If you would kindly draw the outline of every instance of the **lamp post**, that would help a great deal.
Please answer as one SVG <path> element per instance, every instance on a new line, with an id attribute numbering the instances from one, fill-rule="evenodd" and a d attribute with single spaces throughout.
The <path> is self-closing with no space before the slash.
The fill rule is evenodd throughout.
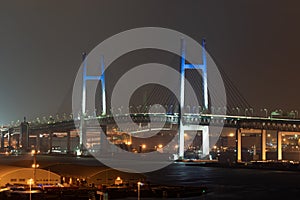
<path id="1" fill-rule="evenodd" d="M 31 186 L 33 182 L 33 181 L 32 177 L 30 180 L 29 178 L 29 182 L 28 180 L 30 190 L 29 197 L 30 200 L 32 199 L 31 194 Z"/>
<path id="2" fill-rule="evenodd" d="M 137 183 L 138 189 L 138 200 L 140 200 L 140 188 L 142 184 L 143 183 L 139 182 Z"/>
<path id="3" fill-rule="evenodd" d="M 268 116 L 268 111 L 265 107 L 264 109 L 261 109 L 261 111 L 265 111 L 265 118 L 269 117 Z"/>
<path id="4" fill-rule="evenodd" d="M 186 107 L 188 112 L 185 114 L 190 114 L 191 113 L 190 109 L 190 105 L 187 105 Z"/>
<path id="5" fill-rule="evenodd" d="M 245 116 L 247 116 L 248 109 L 246 107 L 245 112 Z"/>
<path id="6" fill-rule="evenodd" d="M 235 108 L 232 108 L 232 115 L 235 115 Z"/>
<path id="7" fill-rule="evenodd" d="M 238 117 L 240 114 L 240 108 L 238 107 L 236 107 Z"/>
<path id="8" fill-rule="evenodd" d="M 215 109 L 212 105 L 211 107 L 211 114 L 214 114 L 215 113 Z"/>
<path id="9" fill-rule="evenodd" d="M 36 154 L 37 154 L 36 150 L 32 150 L 31 153 L 34 157 L 33 163 L 32 166 L 33 170 L 34 168 L 33 180 L 33 184 L 36 184 L 36 168 L 40 167 L 38 166 L 40 165 L 36 163 Z"/>
<path id="10" fill-rule="evenodd" d="M 251 117 L 253 117 L 253 112 L 254 114 L 253 109 L 253 108 L 248 109 L 251 111 Z"/>
<path id="11" fill-rule="evenodd" d="M 225 116 L 227 113 L 227 107 L 225 106 L 223 107 L 224 111 Z"/>
<path id="12" fill-rule="evenodd" d="M 265 107 L 264 110 L 266 113 L 266 119 L 268 116 L 268 111 Z"/>
<path id="13" fill-rule="evenodd" d="M 199 106 L 198 107 L 199 114 L 203 113 L 202 112 L 202 108 L 203 107 Z"/>

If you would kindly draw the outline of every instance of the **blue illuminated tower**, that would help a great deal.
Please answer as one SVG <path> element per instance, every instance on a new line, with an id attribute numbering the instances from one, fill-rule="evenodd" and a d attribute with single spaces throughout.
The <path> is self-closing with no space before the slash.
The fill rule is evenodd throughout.
<path id="1" fill-rule="evenodd" d="M 101 75 L 99 76 L 91 75 L 87 75 L 87 66 L 86 53 L 83 53 L 82 60 L 83 58 L 83 77 L 82 82 L 83 80 L 82 87 L 82 108 L 81 113 L 82 111 L 80 122 L 80 146 L 82 149 L 84 142 L 85 144 L 85 134 L 83 134 L 84 130 L 84 118 L 86 111 L 86 90 L 87 90 L 86 86 L 86 82 L 90 80 L 101 81 L 102 97 L 102 115 L 106 115 L 106 100 L 105 81 L 105 75 L 104 70 L 105 72 L 104 59 L 102 55 L 100 59 L 101 71 Z"/>
<path id="2" fill-rule="evenodd" d="M 185 70 L 188 69 L 199 69 L 202 71 L 203 89 L 203 109 L 207 110 L 208 108 L 208 97 L 207 76 L 207 63 L 206 58 L 205 43 L 205 39 L 202 39 L 202 64 L 187 64 L 186 61 L 186 46 L 185 41 L 183 38 L 181 41 L 181 77 L 180 98 L 180 112 L 183 116 L 185 100 L 184 98 L 185 96 Z M 182 120 L 180 120 L 179 135 L 179 157 L 183 158 L 184 156 L 184 130 L 186 130 L 182 122 Z M 203 152 L 207 153 L 209 146 L 208 135 L 208 131 L 207 127 L 202 129 L 203 133 L 203 138 L 205 138 L 202 145 L 203 147 Z"/>

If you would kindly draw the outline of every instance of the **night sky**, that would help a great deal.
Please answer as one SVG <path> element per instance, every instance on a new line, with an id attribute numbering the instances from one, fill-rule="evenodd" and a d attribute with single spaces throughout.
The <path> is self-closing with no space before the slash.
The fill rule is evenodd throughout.
<path id="1" fill-rule="evenodd" d="M 277 109 L 289 110 L 300 109 L 299 77 L 300 69 L 299 55 L 300 51 L 300 3 L 296 1 L 277 1 L 273 0 L 257 1 L 250 0 L 246 1 L 215 0 L 205 1 L 200 0 L 194 1 L 160 0 L 143 1 L 137 0 L 119 1 L 49 0 L 41 1 L 35 0 L 17 1 L 0 1 L 0 89 L 1 93 L 0 104 L 0 125 L 11 121 L 22 120 L 24 116 L 30 119 L 43 116 L 56 115 L 56 113 L 71 113 L 71 94 L 74 80 L 81 63 L 81 53 L 90 51 L 101 42 L 111 36 L 125 30 L 139 27 L 152 26 L 169 28 L 185 33 L 199 42 L 203 36 L 207 41 L 207 50 L 214 59 L 217 65 L 223 69 L 252 107 L 256 109 L 265 108 L 270 110 Z"/>

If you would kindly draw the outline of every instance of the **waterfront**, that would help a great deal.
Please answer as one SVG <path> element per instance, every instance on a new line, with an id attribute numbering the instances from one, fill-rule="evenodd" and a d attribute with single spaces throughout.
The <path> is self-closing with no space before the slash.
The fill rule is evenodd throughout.
<path id="1" fill-rule="evenodd" d="M 254 169 L 243 169 L 221 168 L 210 167 L 192 166 L 186 166 L 183 164 L 175 164 L 156 172 L 149 174 L 149 180 L 152 182 L 156 182 L 168 184 L 192 185 L 193 186 L 206 185 L 208 188 L 208 193 L 205 195 L 198 198 L 199 199 L 253 199 L 294 198 L 300 195 L 300 188 L 299 184 L 300 172 Z"/>
<path id="2" fill-rule="evenodd" d="M 226 168 L 198 166 L 186 166 L 185 163 L 175 163 L 165 168 L 154 172 L 145 174 L 150 184 L 176 185 L 179 186 L 208 186 L 207 194 L 198 197 L 188 198 L 186 199 L 254 199 L 291 198 L 297 197 L 300 193 L 300 188 L 299 184 L 300 176 L 300 171 L 286 171 L 274 170 L 252 169 Z M 100 162 L 92 158 L 83 158 L 59 156 L 55 156 L 39 155 L 37 158 L 38 162 L 41 163 L 41 168 L 55 163 L 58 164 L 79 164 L 87 166 L 101 166 Z M 3 156 L 0 161 L 20 166 L 24 166 L 31 161 L 32 157 L 20 156 Z"/>

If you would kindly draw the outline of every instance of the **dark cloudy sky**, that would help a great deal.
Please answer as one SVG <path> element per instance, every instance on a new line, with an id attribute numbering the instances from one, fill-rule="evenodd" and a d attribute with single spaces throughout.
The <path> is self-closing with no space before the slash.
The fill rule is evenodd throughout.
<path id="1" fill-rule="evenodd" d="M 214 59 L 218 66 L 225 70 L 227 74 L 250 104 L 255 108 L 266 108 L 270 110 L 280 108 L 285 110 L 300 109 L 300 92 L 299 88 L 300 58 L 300 4 L 295 1 L 284 1 L 268 0 L 262 1 L 218 0 L 176 1 L 178 0 L 152 1 L 129 0 L 125 1 L 49 0 L 40 1 L 36 0 L 17 1 L 13 0 L 7 1 L 1 0 L 0 5 L 0 86 L 1 95 L 0 102 L 0 124 L 18 120 L 22 120 L 23 116 L 30 118 L 53 115 L 64 112 L 70 112 L 71 92 L 76 73 L 81 63 L 81 55 L 83 51 L 89 52 L 98 44 L 107 38 L 124 30 L 147 26 L 155 26 L 173 29 L 184 33 L 199 41 L 204 36 L 207 40 L 207 50 Z"/>

